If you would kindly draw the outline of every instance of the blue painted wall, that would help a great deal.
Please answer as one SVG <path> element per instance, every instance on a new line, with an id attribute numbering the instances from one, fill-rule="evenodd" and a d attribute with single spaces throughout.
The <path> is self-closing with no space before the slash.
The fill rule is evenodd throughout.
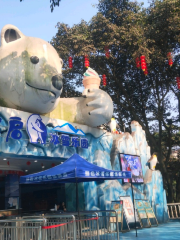
<path id="1" fill-rule="evenodd" d="M 132 134 L 126 133 L 119 135 L 114 135 L 110 133 L 106 133 L 97 138 L 88 133 L 86 136 L 89 142 L 89 148 L 87 149 L 68 147 L 57 145 L 56 146 L 52 143 L 49 143 L 50 139 L 48 139 L 48 143 L 44 145 L 38 144 L 31 144 L 28 139 L 28 136 L 25 129 L 22 130 L 23 136 L 21 140 L 15 140 L 10 138 L 8 142 L 5 142 L 8 127 L 8 123 L 3 116 L 1 116 L 0 131 L 1 131 L 0 138 L 0 152 L 5 153 L 11 153 L 19 155 L 32 155 L 37 157 L 39 156 L 68 158 L 77 152 L 82 157 L 92 163 L 105 168 L 116 170 L 121 170 L 119 162 L 119 153 L 133 154 L 140 155 L 142 164 L 143 176 L 146 177 L 146 174 L 150 171 L 147 165 L 147 162 L 150 157 L 150 149 L 147 143 L 145 133 L 137 122 L 132 122 L 131 129 L 132 127 Z M 92 182 L 83 183 L 79 184 L 79 189 L 80 209 L 91 210 L 106 210 L 110 209 L 111 201 L 118 200 L 120 196 L 132 196 L 131 188 L 129 183 L 123 185 L 121 180 L 112 181 Z M 146 184 L 133 184 L 135 199 L 148 199 L 152 206 L 159 222 L 167 221 L 168 217 L 167 212 L 167 208 L 166 195 L 163 186 L 163 181 L 161 173 L 158 171 L 152 171 L 151 174 L 152 175 L 151 180 L 146 182 Z M 76 193 L 75 192 L 75 184 L 66 184 L 66 195 L 67 203 L 66 203 L 68 210 L 75 210 L 76 203 L 75 200 Z M 52 130 L 53 126 L 49 125 L 47 127 L 49 132 Z"/>

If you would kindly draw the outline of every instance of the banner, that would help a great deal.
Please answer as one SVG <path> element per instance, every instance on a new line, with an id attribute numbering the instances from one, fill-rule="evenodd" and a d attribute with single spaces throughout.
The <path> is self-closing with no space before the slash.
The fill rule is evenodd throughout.
<path id="1" fill-rule="evenodd" d="M 134 213 L 134 207 L 130 196 L 120 196 L 120 200 L 123 200 L 123 209 L 126 216 L 127 220 L 129 223 L 133 223 L 135 222 Z M 139 222 L 139 217 L 138 219 L 137 211 L 136 213 L 136 222 Z"/>
<path id="2" fill-rule="evenodd" d="M 11 139 L 19 140 L 20 139 L 25 140 L 29 140 L 31 143 L 36 144 L 51 144 L 64 146 L 71 147 L 80 147 L 86 149 L 89 147 L 88 139 L 86 137 L 85 139 L 85 134 L 81 129 L 77 129 L 73 127 L 70 123 L 66 123 L 60 126 L 57 126 L 53 128 L 51 132 L 48 132 L 47 126 L 43 123 L 42 118 L 39 114 L 31 114 L 28 118 L 26 124 L 26 131 L 29 136 L 29 139 L 24 139 L 23 136 L 24 127 L 22 126 L 24 125 L 23 120 L 19 117 L 11 117 L 9 118 L 7 135 L 6 136 L 6 142 L 8 142 L 10 138 Z M 0 116 L 0 123 L 2 119 Z"/>
<path id="3" fill-rule="evenodd" d="M 112 201 L 111 204 L 111 210 L 115 210 L 117 212 L 118 216 L 118 222 L 122 222 L 123 218 L 123 201 Z M 115 213 L 111 213 L 110 222 L 114 222 L 115 224 L 116 220 Z"/>

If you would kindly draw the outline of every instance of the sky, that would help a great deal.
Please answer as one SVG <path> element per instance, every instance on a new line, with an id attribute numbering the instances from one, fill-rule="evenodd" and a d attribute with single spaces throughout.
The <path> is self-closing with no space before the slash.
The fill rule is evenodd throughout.
<path id="1" fill-rule="evenodd" d="M 57 28 L 55 28 L 58 22 L 65 23 L 70 25 L 77 24 L 83 19 L 88 22 L 97 12 L 97 8 L 92 6 L 98 4 L 98 0 L 61 0 L 59 7 L 55 7 L 53 13 L 51 13 L 50 6 L 50 0 L 23 0 L 21 3 L 20 0 L 0 0 L 0 30 L 7 24 L 12 24 L 19 28 L 19 29 L 23 34 L 28 36 L 37 37 L 47 41 L 50 41 L 57 32 Z M 145 6 L 148 4 L 148 0 L 144 0 Z"/>
<path id="2" fill-rule="evenodd" d="M 50 41 L 55 35 L 57 31 L 56 26 L 58 22 L 65 23 L 70 25 L 77 24 L 83 19 L 88 22 L 97 12 L 97 8 L 92 6 L 98 4 L 99 0 L 61 0 L 59 7 L 55 7 L 54 11 L 51 14 L 50 5 L 50 0 L 23 0 L 21 3 L 20 0 L 0 0 L 0 30 L 7 24 L 12 24 L 19 28 L 19 29 L 24 35 L 29 36 L 40 38 L 46 41 Z M 147 7 L 149 0 L 138 0 L 138 2 L 144 2 L 144 7 Z"/>

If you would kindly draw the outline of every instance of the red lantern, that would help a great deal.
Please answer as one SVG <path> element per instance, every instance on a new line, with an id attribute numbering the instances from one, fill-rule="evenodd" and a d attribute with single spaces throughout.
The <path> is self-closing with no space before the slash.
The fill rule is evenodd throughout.
<path id="1" fill-rule="evenodd" d="M 103 86 L 106 87 L 107 83 L 107 79 L 105 74 L 103 74 L 102 77 Z"/>
<path id="2" fill-rule="evenodd" d="M 110 52 L 108 46 L 106 46 L 104 47 L 105 51 L 105 54 L 107 59 L 110 58 Z"/>
<path id="3" fill-rule="evenodd" d="M 176 77 L 177 87 L 179 91 L 180 89 L 180 77 Z"/>
<path id="4" fill-rule="evenodd" d="M 87 55 L 84 57 L 84 63 L 86 68 L 90 67 L 89 66 L 89 59 Z"/>
<path id="5" fill-rule="evenodd" d="M 140 57 L 141 62 L 144 58 L 144 62 L 145 61 L 145 57 L 146 56 L 142 55 Z"/>
<path id="6" fill-rule="evenodd" d="M 4 171 L 0 170 L 0 174 L 4 173 L 2 172 Z"/>
<path id="7" fill-rule="evenodd" d="M 109 59 L 110 57 L 110 53 L 108 51 L 106 54 L 106 58 Z"/>
<path id="8" fill-rule="evenodd" d="M 53 167 L 56 165 L 53 163 L 50 165 Z"/>
<path id="9" fill-rule="evenodd" d="M 30 164 L 31 166 L 31 162 L 29 160 L 26 164 L 29 166 Z"/>
<path id="10" fill-rule="evenodd" d="M 141 67 L 141 68 L 144 72 L 146 69 L 146 65 L 142 64 Z"/>
<path id="11" fill-rule="evenodd" d="M 7 165 L 10 165 L 9 161 L 8 160 Z"/>
<path id="12" fill-rule="evenodd" d="M 169 66 L 170 64 L 170 68 L 173 64 L 173 62 L 171 52 L 168 52 L 167 54 L 168 62 Z"/>
<path id="13" fill-rule="evenodd" d="M 69 68 L 72 69 L 73 67 L 72 59 L 74 59 L 70 56 L 68 61 L 69 63 Z"/>
<path id="14" fill-rule="evenodd" d="M 169 61 L 170 68 L 173 64 L 173 62 L 171 58 Z"/>
<path id="15" fill-rule="evenodd" d="M 145 76 L 149 75 L 148 74 L 148 72 L 147 68 L 144 72 Z"/>
<path id="16" fill-rule="evenodd" d="M 167 54 L 167 58 L 170 59 L 172 58 L 171 53 L 172 52 L 168 52 Z"/>
<path id="17" fill-rule="evenodd" d="M 141 64 L 140 66 L 140 60 L 138 56 L 135 61 L 136 61 L 136 67 L 139 68 L 140 68 Z"/>
<path id="18" fill-rule="evenodd" d="M 145 57 L 143 54 L 141 57 L 140 55 L 141 68 L 144 72 L 146 69 L 147 69 Z"/>

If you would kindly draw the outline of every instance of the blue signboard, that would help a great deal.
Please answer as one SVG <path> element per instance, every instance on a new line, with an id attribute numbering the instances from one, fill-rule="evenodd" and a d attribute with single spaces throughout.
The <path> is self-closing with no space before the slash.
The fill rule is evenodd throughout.
<path id="1" fill-rule="evenodd" d="M 21 118 L 17 117 L 11 117 L 9 120 L 9 126 L 6 138 L 6 142 L 8 142 L 9 137 L 13 138 L 14 139 L 20 139 L 22 136 L 22 134 L 20 130 L 23 128 L 23 121 L 22 123 Z"/>
<path id="2" fill-rule="evenodd" d="M 30 142 L 33 143 L 39 143 L 44 144 L 46 143 L 47 133 L 46 127 L 44 123 L 42 122 L 42 118 L 37 114 L 34 114 L 30 115 L 27 121 L 27 131 L 30 138 Z"/>
<path id="3" fill-rule="evenodd" d="M 108 179 L 112 179 L 117 178 L 115 179 L 127 178 L 131 178 L 131 172 L 126 171 L 124 172 L 108 170 L 107 168 L 107 171 L 103 170 L 95 171 L 81 170 L 79 174 L 78 172 L 80 178 L 93 178 L 97 180 L 98 180 L 98 178 L 102 179 L 103 178 Z M 43 172 L 41 172 L 35 175 L 24 177 L 25 181 L 31 183 L 29 182 L 45 181 L 53 180 L 74 179 L 72 178 L 76 177 L 76 170 L 72 170 L 68 172 L 58 173 L 56 173 L 56 169 L 54 168 L 53 168 L 54 173 L 52 174 L 48 173 L 46 174 Z M 60 167 L 59 165 L 58 167 L 57 165 L 57 169 Z M 64 167 L 63 170 L 64 172 Z M 98 168 L 100 168 L 99 166 Z M 61 166 L 62 167 L 62 164 Z"/>
<path id="4" fill-rule="evenodd" d="M 84 138 L 85 134 L 81 129 L 77 129 L 72 126 L 71 124 L 67 123 L 66 123 L 61 126 L 57 126 L 51 130 L 54 132 L 49 133 L 49 137 L 48 135 L 46 126 L 42 121 L 42 119 L 40 115 L 36 114 L 31 114 L 27 120 L 26 129 L 29 136 L 29 140 L 31 143 L 38 144 L 47 144 L 47 140 L 48 136 L 50 139 L 50 143 L 52 143 L 55 145 L 60 145 L 68 147 L 75 147 L 88 148 L 88 142 L 87 138 Z M 23 123 L 20 117 L 11 117 L 9 120 L 9 126 L 6 138 L 6 142 L 8 142 L 9 138 L 15 139 L 17 140 L 22 138 L 22 134 L 21 130 L 23 129 Z"/>

